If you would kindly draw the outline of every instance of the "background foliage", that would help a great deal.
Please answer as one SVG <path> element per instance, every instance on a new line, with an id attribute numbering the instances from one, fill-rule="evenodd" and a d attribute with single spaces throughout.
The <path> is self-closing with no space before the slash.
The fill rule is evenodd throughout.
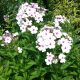
<path id="1" fill-rule="evenodd" d="M 0 80 L 35 80 L 80 80 L 80 8 L 79 10 L 80 4 L 80 0 L 0 0 L 0 35 L 2 35 L 5 30 L 10 30 L 8 31 L 14 32 L 18 31 L 20 34 L 18 38 L 14 39 L 14 41 L 10 44 L 7 46 L 0 46 Z M 48 9 L 47 14 L 45 19 L 45 23 L 50 24 L 48 25 L 52 24 L 52 19 L 53 21 L 54 16 L 59 14 L 64 15 L 70 19 L 71 21 L 71 27 L 70 25 L 66 25 L 66 29 L 69 29 L 71 33 L 72 35 L 73 33 L 74 44 L 73 42 L 73 47 L 70 53 L 69 53 L 67 58 L 68 58 L 67 62 L 63 64 L 54 64 L 50 66 L 46 66 L 44 62 L 45 54 L 44 52 L 44 55 L 40 52 L 34 47 L 35 45 L 36 35 L 32 35 L 29 33 L 25 33 L 21 34 L 19 30 L 17 23 L 16 25 L 16 20 L 15 18 L 18 11 L 19 6 L 24 2 L 27 2 L 25 1 L 31 2 L 35 2 L 39 3 L 40 6 L 43 6 Z M 16 49 L 19 45 L 20 46 L 23 48 L 23 53 L 19 54 Z M 39 24 L 41 25 L 45 24 L 43 23 Z"/>

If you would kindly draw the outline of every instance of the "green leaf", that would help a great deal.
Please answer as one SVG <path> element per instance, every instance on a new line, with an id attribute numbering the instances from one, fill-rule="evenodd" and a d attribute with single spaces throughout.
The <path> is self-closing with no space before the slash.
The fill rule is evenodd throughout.
<path id="1" fill-rule="evenodd" d="M 69 67 L 72 63 L 73 62 L 67 62 L 61 65 L 61 69 L 63 69 L 63 70 Z"/>
<path id="2" fill-rule="evenodd" d="M 28 46 L 30 47 L 24 47 L 24 49 L 29 50 L 35 52 L 36 52 L 36 49 L 34 47 Z"/>
<path id="3" fill-rule="evenodd" d="M 35 62 L 31 60 L 32 61 L 29 61 L 25 67 L 25 69 L 28 69 L 34 65 L 36 65 L 36 62 Z"/>
<path id="4" fill-rule="evenodd" d="M 23 77 L 21 76 L 16 75 L 15 78 L 15 80 L 23 80 Z"/>
<path id="5" fill-rule="evenodd" d="M 44 76 L 47 72 L 45 68 L 40 68 L 40 72 L 41 76 Z"/>
<path id="6" fill-rule="evenodd" d="M 0 66 L 0 74 L 2 74 L 3 70 L 3 66 Z"/>
<path id="7" fill-rule="evenodd" d="M 70 75 L 74 75 L 74 76 L 78 75 L 77 72 L 70 72 Z"/>
<path id="8" fill-rule="evenodd" d="M 69 76 L 65 77 L 61 80 L 74 80 L 73 77 Z"/>
<path id="9" fill-rule="evenodd" d="M 30 78 L 30 80 L 31 80 L 40 76 L 40 71 L 37 70 L 37 71 L 32 72 Z"/>
<path id="10" fill-rule="evenodd" d="M 1 76 L 0 75 L 0 80 L 7 80 Z"/>

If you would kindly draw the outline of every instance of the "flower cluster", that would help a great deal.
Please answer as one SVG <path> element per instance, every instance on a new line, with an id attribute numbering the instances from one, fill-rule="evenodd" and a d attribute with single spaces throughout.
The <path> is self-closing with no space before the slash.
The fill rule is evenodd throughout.
<path id="1" fill-rule="evenodd" d="M 50 49 L 55 48 L 55 40 L 57 38 L 53 35 L 54 34 L 50 32 L 50 29 L 46 29 L 46 27 L 44 27 L 44 31 L 43 29 L 37 36 L 37 42 L 36 40 L 37 46 L 36 46 L 40 51 L 45 52 L 47 50 L 45 49 Z M 46 25 L 45 24 L 45 26 L 46 26 Z"/>
<path id="2" fill-rule="evenodd" d="M 57 15 L 56 17 L 55 15 L 55 22 L 64 23 L 65 20 L 66 22 L 66 17 L 61 15 Z"/>
<path id="3" fill-rule="evenodd" d="M 11 43 L 12 39 L 13 38 L 11 33 L 7 30 L 7 32 L 6 30 L 2 37 L 2 41 L 3 40 L 5 44 L 7 44 Z"/>
<path id="4" fill-rule="evenodd" d="M 44 52 L 48 51 L 49 48 L 50 50 L 56 48 L 56 44 L 57 45 L 61 46 L 61 50 L 62 52 L 58 55 L 60 56 L 56 56 L 56 59 L 60 61 L 60 63 L 65 63 L 66 59 L 65 60 L 66 55 L 63 54 L 68 53 L 69 53 L 71 49 L 72 43 L 73 41 L 71 37 L 65 32 L 63 30 L 59 24 L 60 23 L 62 22 L 63 24 L 65 20 L 68 20 L 64 17 L 60 16 L 56 16 L 55 20 L 54 24 L 55 22 L 55 26 L 49 26 L 45 25 L 40 31 L 37 36 L 37 38 L 36 45 L 37 43 L 36 48 L 38 48 L 38 50 Z M 47 57 L 45 60 L 46 64 L 48 65 L 52 64 L 55 58 L 55 56 L 54 55 L 50 53 L 50 55 L 48 52 Z M 49 54 L 50 56 L 51 57 L 48 56 Z M 62 18 L 59 18 L 60 17 Z"/>
<path id="5" fill-rule="evenodd" d="M 50 52 L 51 53 L 47 52 L 47 55 L 45 60 L 46 64 L 47 65 L 51 65 L 53 62 L 54 64 L 58 63 L 59 60 L 61 64 L 62 63 L 65 63 L 66 59 L 65 60 L 66 57 L 67 56 L 62 53 L 60 53 L 58 57 L 54 55 Z"/>
<path id="6" fill-rule="evenodd" d="M 63 22 L 68 21 L 69 23 L 69 21 L 66 17 L 61 15 L 57 15 L 57 17 L 56 15 L 54 21 L 60 23 L 65 23 Z"/>
<path id="7" fill-rule="evenodd" d="M 58 25 L 61 23 L 67 22 L 70 23 L 70 22 L 66 17 L 61 15 L 56 15 L 58 16 L 55 16 L 54 22 L 55 26 L 59 28 L 59 29 L 62 28 Z"/>
<path id="8" fill-rule="evenodd" d="M 2 34 L 4 35 L 0 36 L 0 41 L 1 39 L 4 43 L 6 45 L 10 43 L 12 42 L 10 41 L 12 41 L 14 37 L 18 36 L 20 34 L 18 32 L 12 33 L 11 33 L 7 30 Z M 3 44 L 0 45 L 3 46 Z"/>
<path id="9" fill-rule="evenodd" d="M 66 33 L 63 33 L 63 37 L 62 38 L 58 40 L 58 45 L 61 45 L 62 52 L 65 53 L 69 53 L 71 49 L 71 46 L 73 41 L 71 37 Z"/>
<path id="10" fill-rule="evenodd" d="M 36 34 L 37 32 L 39 33 L 37 34 L 36 47 L 39 51 L 46 52 L 48 53 L 46 53 L 46 57 L 45 59 L 46 65 L 51 65 L 53 63 L 55 64 L 59 62 L 61 63 L 65 63 L 66 59 L 66 55 L 68 55 L 64 53 L 69 53 L 71 49 L 73 40 L 66 32 L 64 32 L 60 25 L 60 23 L 65 23 L 65 21 L 69 22 L 69 20 L 65 17 L 61 15 L 59 15 L 55 16 L 54 23 L 53 21 L 54 25 L 55 26 L 52 26 L 44 25 L 39 32 L 38 31 L 38 27 L 35 26 L 34 23 L 35 25 L 34 20 L 37 24 L 38 23 L 43 21 L 43 16 L 45 16 L 46 9 L 45 9 L 41 7 L 38 7 L 40 6 L 36 3 L 32 3 L 30 4 L 26 2 L 27 3 L 22 4 L 19 9 L 16 17 L 17 23 L 19 25 L 21 32 L 23 32 L 30 31 L 32 35 L 33 34 Z M 7 32 L 6 30 L 2 36 L 0 36 L 0 40 L 1 40 L 5 43 L 0 45 L 3 46 L 6 44 L 12 43 L 11 42 L 14 38 L 15 37 L 19 35 L 19 33 L 18 32 L 11 34 L 13 33 L 10 33 L 7 29 Z M 24 50 L 20 47 L 17 47 L 17 51 L 18 53 L 22 53 L 23 51 Z M 56 52 L 56 48 L 54 51 L 54 47 L 55 49 L 58 45 L 60 49 L 59 49 L 60 51 L 58 52 L 58 49 Z M 7 18 L 7 17 L 8 16 L 4 16 L 5 22 Z"/>
<path id="11" fill-rule="evenodd" d="M 47 52 L 47 55 L 45 61 L 47 65 L 51 65 L 52 63 L 56 64 L 58 61 L 59 60 L 55 57 L 56 56 L 51 53 Z"/>
<path id="12" fill-rule="evenodd" d="M 37 29 L 38 31 L 37 26 L 36 28 L 33 24 L 32 26 L 33 21 L 32 23 L 33 18 L 37 23 L 38 23 L 42 21 L 43 21 L 43 17 L 45 14 L 46 9 L 45 9 L 41 7 L 39 7 L 37 3 L 33 3 L 29 4 L 27 2 L 23 4 L 22 4 L 19 9 L 18 13 L 16 17 L 17 21 L 17 23 L 20 27 L 21 32 L 26 32 L 26 30 L 28 30 L 33 34 L 37 33 Z M 33 26 L 34 26 L 34 27 L 33 28 Z"/>
<path id="13" fill-rule="evenodd" d="M 45 49 L 50 49 L 55 48 L 55 43 L 58 43 L 56 44 L 61 45 L 61 50 L 62 48 L 63 53 L 69 53 L 69 51 L 70 51 L 73 40 L 72 39 L 67 33 L 63 32 L 61 32 L 63 31 L 59 29 L 54 27 L 50 27 L 45 25 L 44 27 L 44 31 L 43 28 L 37 36 L 37 42 L 36 40 L 37 46 L 36 46 L 40 51 L 44 52 L 47 50 Z M 45 26 L 46 26 L 46 27 L 45 28 Z"/>

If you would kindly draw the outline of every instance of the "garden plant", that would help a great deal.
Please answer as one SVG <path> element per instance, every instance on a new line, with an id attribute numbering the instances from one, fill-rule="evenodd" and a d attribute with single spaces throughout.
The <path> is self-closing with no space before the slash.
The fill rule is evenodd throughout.
<path id="1" fill-rule="evenodd" d="M 79 10 L 80 4 L 80 0 L 0 0 L 0 80 L 80 80 L 80 8 Z"/>

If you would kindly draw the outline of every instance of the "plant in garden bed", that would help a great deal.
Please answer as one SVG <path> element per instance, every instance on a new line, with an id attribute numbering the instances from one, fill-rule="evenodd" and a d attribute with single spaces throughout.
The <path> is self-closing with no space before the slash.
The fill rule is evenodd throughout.
<path id="1" fill-rule="evenodd" d="M 73 32 L 70 30 L 73 30 L 70 22 L 67 18 L 61 15 L 59 15 L 55 16 L 54 21 L 51 20 L 52 23 L 50 24 L 45 23 L 47 22 L 46 18 L 49 18 L 47 17 L 46 16 L 44 20 L 45 12 L 47 15 L 45 8 L 39 7 L 37 3 L 28 3 L 26 2 L 21 5 L 19 9 L 16 18 L 19 29 L 17 27 L 15 31 L 9 30 L 5 30 L 0 36 L 1 36 L 0 39 L 1 46 L 0 47 L 0 61 L 1 59 L 0 68 L 0 79 L 3 80 L 24 80 L 76 80 L 74 79 L 78 80 L 78 77 L 76 77 L 76 75 L 78 76 L 79 71 L 80 70 L 75 70 L 75 72 L 73 72 L 73 69 L 76 69 L 75 65 L 72 64 L 74 63 L 73 59 L 75 59 L 75 55 L 74 53 L 76 50 L 78 54 L 78 49 L 75 48 L 77 47 L 72 45 L 74 44 L 73 38 L 75 38 L 75 36 L 73 36 Z M 80 64 L 75 63 L 78 65 Z M 12 23 L 14 23 L 13 21 Z M 16 26 L 15 24 L 14 26 Z"/>

